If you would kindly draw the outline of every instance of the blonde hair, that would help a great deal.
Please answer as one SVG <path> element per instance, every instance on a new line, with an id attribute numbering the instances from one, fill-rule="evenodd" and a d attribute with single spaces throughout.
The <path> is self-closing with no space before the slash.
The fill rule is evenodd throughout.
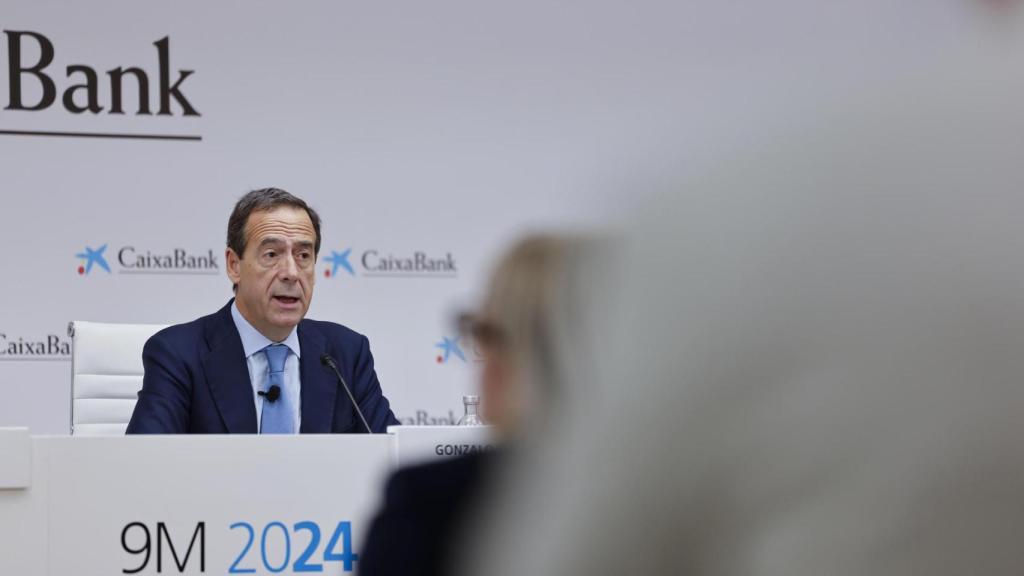
<path id="1" fill-rule="evenodd" d="M 520 240 L 501 259 L 494 270 L 478 321 L 493 331 L 495 352 L 500 356 L 514 384 L 518 407 L 519 426 L 530 426 L 542 417 L 540 398 L 554 402 L 565 378 L 564 369 L 566 340 L 574 337 L 572 269 L 585 242 L 583 238 L 536 233 Z"/>

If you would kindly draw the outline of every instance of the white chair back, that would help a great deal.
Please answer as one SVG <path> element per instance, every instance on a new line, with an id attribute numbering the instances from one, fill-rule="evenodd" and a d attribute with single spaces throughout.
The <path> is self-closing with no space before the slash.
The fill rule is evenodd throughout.
<path id="1" fill-rule="evenodd" d="M 145 342 L 164 326 L 160 325 L 100 323 L 75 321 L 68 328 L 72 343 L 72 377 L 71 434 L 77 436 L 123 435 L 129 422 L 137 400 L 137 393 L 141 389 L 143 376 L 142 351 Z"/>

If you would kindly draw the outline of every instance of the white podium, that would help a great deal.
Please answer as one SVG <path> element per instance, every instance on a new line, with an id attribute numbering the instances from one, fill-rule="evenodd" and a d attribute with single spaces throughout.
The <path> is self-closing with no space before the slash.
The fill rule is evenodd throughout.
<path id="1" fill-rule="evenodd" d="M 25 429 L 0 429 L 0 575 L 35 576 L 115 576 L 123 574 L 340 574 L 353 572 L 370 518 L 379 503 L 385 477 L 395 465 L 453 456 L 458 451 L 488 449 L 486 430 L 454 427 L 395 427 L 382 435 L 51 437 L 31 437 Z"/>

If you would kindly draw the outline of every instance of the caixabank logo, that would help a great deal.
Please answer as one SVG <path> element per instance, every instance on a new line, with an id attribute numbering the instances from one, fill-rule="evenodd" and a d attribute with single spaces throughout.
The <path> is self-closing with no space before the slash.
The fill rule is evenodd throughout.
<path id="1" fill-rule="evenodd" d="M 75 253 L 77 274 L 84 277 L 97 274 L 160 275 L 220 275 L 220 257 L 213 249 L 194 251 L 177 247 L 161 251 L 138 247 L 133 244 L 123 245 L 108 255 L 109 244 L 105 243 L 101 245 L 87 245 L 81 250 Z"/>
<path id="2" fill-rule="evenodd" d="M 433 349 L 436 355 L 434 359 L 437 365 L 459 365 L 483 362 L 484 357 L 477 345 L 469 338 L 464 338 L 459 335 L 450 336 L 443 335 L 440 341 L 434 342 Z"/>
<path id="3" fill-rule="evenodd" d="M 353 249 L 347 248 L 342 251 L 331 251 L 331 255 L 323 260 L 330 266 L 324 269 L 324 276 L 328 278 L 338 277 L 339 268 L 351 276 L 355 276 L 355 271 L 350 261 L 350 256 Z"/>
<path id="4" fill-rule="evenodd" d="M 405 415 L 401 414 L 397 416 L 402 425 L 415 425 L 419 426 L 436 425 L 452 426 L 457 425 L 459 419 L 453 410 L 449 410 L 446 414 L 436 414 L 424 409 L 418 409 L 413 414 Z"/>
<path id="5" fill-rule="evenodd" d="M 8 119 L 16 117 L 33 118 L 32 113 L 61 111 L 78 116 L 131 117 L 139 119 L 130 124 L 133 132 L 34 130 L 0 129 L 0 134 L 15 136 L 36 136 L 172 140 L 202 140 L 201 134 L 158 134 L 149 132 L 151 123 L 143 119 L 152 116 L 185 118 L 202 116 L 187 91 L 188 80 L 196 71 L 172 67 L 171 42 L 169 35 L 155 40 L 149 48 L 127 45 L 123 61 L 94 65 L 83 64 L 75 53 L 78 46 L 72 45 L 64 59 L 75 64 L 64 66 L 54 63 L 58 56 L 57 41 L 41 32 L 28 30 L 3 30 L 7 53 L 1 64 L 6 64 L 7 100 L 0 116 Z M 51 118 L 46 125 L 54 125 Z"/>
<path id="6" fill-rule="evenodd" d="M 323 258 L 323 276 L 328 279 L 337 278 L 382 278 L 386 279 L 417 278 L 456 278 L 458 274 L 458 266 L 454 255 L 450 250 L 443 253 L 433 253 L 420 250 L 400 251 L 389 251 L 373 248 L 357 251 L 352 247 L 346 247 L 341 250 L 330 250 L 330 254 Z"/>
<path id="7" fill-rule="evenodd" d="M 462 339 L 460 336 L 449 337 L 444 335 L 441 341 L 436 343 L 434 347 L 440 350 L 436 357 L 436 364 L 445 364 L 455 359 L 460 360 L 463 364 L 468 361 L 460 343 Z"/>
<path id="8" fill-rule="evenodd" d="M 66 339 L 55 333 L 32 336 L 16 335 L 0 328 L 0 362 L 29 361 L 68 361 L 71 356 L 71 343 Z"/>

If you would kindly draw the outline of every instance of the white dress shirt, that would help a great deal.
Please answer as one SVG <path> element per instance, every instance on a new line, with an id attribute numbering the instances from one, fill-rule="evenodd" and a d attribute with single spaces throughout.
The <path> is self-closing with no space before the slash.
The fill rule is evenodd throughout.
<path id="1" fill-rule="evenodd" d="M 284 387 L 283 394 L 287 394 L 292 399 L 294 430 L 299 432 L 301 421 L 301 386 L 299 370 L 299 361 L 301 354 L 297 329 L 293 329 L 287 338 L 280 342 L 273 342 L 261 333 L 248 322 L 239 311 L 236 303 L 232 303 L 231 313 L 240 337 L 252 386 L 258 425 L 261 421 L 264 398 L 257 393 L 264 388 L 269 375 L 269 367 L 267 357 L 261 350 L 272 344 L 282 344 L 288 347 L 289 353 L 286 359 L 283 377 Z"/>

